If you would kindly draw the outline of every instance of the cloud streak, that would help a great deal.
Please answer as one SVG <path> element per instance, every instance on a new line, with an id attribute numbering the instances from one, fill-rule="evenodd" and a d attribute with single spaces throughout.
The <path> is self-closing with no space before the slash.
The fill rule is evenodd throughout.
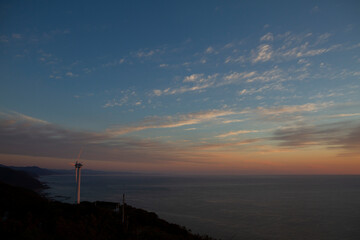
<path id="1" fill-rule="evenodd" d="M 327 33 L 322 34 L 316 37 L 311 33 L 297 35 L 293 33 L 289 32 L 282 34 L 274 34 L 270 32 L 260 37 L 260 43 L 257 47 L 252 49 L 249 54 L 247 50 L 239 51 L 240 50 L 234 51 L 231 55 L 226 57 L 224 62 L 225 64 L 232 63 L 246 64 L 245 63 L 259 64 L 270 61 L 282 62 L 286 62 L 293 59 L 317 56 L 342 48 L 342 44 L 338 44 L 326 45 L 327 42 L 331 35 Z"/>
<path id="2" fill-rule="evenodd" d="M 49 124 L 48 122 L 40 119 L 25 115 L 14 111 L 9 111 L 11 112 L 0 112 L 0 120 L 4 121 L 3 122 L 3 123 L 7 122 L 10 124 L 16 123 L 21 124 L 40 124 L 45 125 Z"/>
<path id="3" fill-rule="evenodd" d="M 272 49 L 271 45 L 267 44 L 264 44 L 259 46 L 258 47 L 256 51 L 253 50 L 252 52 L 252 56 L 251 58 L 252 63 L 263 62 L 270 61 L 274 53 Z"/>
<path id="4" fill-rule="evenodd" d="M 206 111 L 194 113 L 178 115 L 174 116 L 156 117 L 150 117 L 141 122 L 134 126 L 115 127 L 108 129 L 108 133 L 112 135 L 121 135 L 126 134 L 132 132 L 139 131 L 147 129 L 175 128 L 189 125 L 193 125 L 211 121 L 219 118 L 220 117 L 227 116 L 235 114 L 235 112 L 228 110 L 210 110 Z"/>
<path id="5" fill-rule="evenodd" d="M 225 138 L 230 136 L 234 136 L 242 134 L 255 133 L 261 132 L 261 130 L 241 130 L 237 131 L 231 131 L 227 133 L 216 136 L 219 138 Z"/>
<path id="6" fill-rule="evenodd" d="M 302 126 L 287 128 L 280 129 L 275 131 L 271 139 L 280 142 L 279 145 L 285 147 L 295 148 L 313 146 L 325 146 L 330 149 L 339 148 L 351 153 L 360 153 L 360 125 L 354 121 L 346 121 L 334 123 L 311 126 Z"/>
<path id="7" fill-rule="evenodd" d="M 215 83 L 218 76 L 218 74 L 209 75 L 205 77 L 204 74 L 191 74 L 193 75 L 186 76 L 183 81 L 184 84 L 192 84 L 192 86 L 187 85 L 176 88 L 168 88 L 163 90 L 157 89 L 156 89 L 152 91 L 152 95 L 156 96 L 169 95 L 181 94 L 189 92 L 196 92 L 207 89 L 207 88 L 212 87 Z"/>
<path id="8" fill-rule="evenodd" d="M 248 145 L 255 143 L 256 143 L 262 140 L 261 138 L 255 138 L 253 139 L 247 139 L 240 141 L 233 142 L 213 143 L 205 143 L 193 146 L 194 149 L 199 150 L 206 150 L 204 151 L 211 150 L 217 150 L 221 149 L 228 150 L 236 150 L 243 149 L 243 147 L 245 144 L 248 148 Z"/>
<path id="9" fill-rule="evenodd" d="M 192 157 L 187 158 L 187 152 L 176 146 L 167 143 L 163 143 L 149 139 L 142 139 L 127 137 L 115 137 L 111 134 L 104 132 L 75 131 L 66 129 L 39 119 L 16 113 L 0 113 L 0 154 L 10 154 L 62 158 L 68 158 L 70 162 L 76 157 L 76 153 L 82 148 L 86 149 L 83 156 L 87 160 L 129 162 L 145 162 L 149 163 L 179 161 L 186 162 Z"/>
<path id="10" fill-rule="evenodd" d="M 257 109 L 258 113 L 262 114 L 263 115 L 272 115 L 289 114 L 301 112 L 315 112 L 322 109 L 327 108 L 334 105 L 332 102 L 326 102 L 324 103 L 309 103 L 301 105 L 289 105 L 274 107 L 268 108 L 258 107 Z"/>

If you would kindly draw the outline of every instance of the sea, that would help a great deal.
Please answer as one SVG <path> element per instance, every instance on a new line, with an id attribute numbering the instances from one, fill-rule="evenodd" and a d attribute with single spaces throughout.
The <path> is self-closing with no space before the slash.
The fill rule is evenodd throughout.
<path id="1" fill-rule="evenodd" d="M 185 227 L 196 233 L 224 240 L 259 240 L 263 239 L 272 240 L 306 240 L 333 240 L 356 240 L 360 239 L 360 176 L 321 175 L 311 176 L 256 176 L 165 176 L 132 174 L 130 175 L 83 175 L 81 179 L 81 201 L 103 201 L 122 202 L 122 197 L 125 193 L 126 203 L 132 206 L 154 212 L 161 218 Z M 45 191 L 51 197 L 57 200 L 71 203 L 75 203 L 75 176 L 67 175 L 51 175 L 40 177 L 41 181 L 47 183 L 50 188 Z"/>

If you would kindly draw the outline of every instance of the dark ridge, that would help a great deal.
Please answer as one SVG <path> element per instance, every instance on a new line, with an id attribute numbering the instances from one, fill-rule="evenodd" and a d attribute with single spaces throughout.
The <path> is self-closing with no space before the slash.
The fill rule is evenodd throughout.
<path id="1" fill-rule="evenodd" d="M 40 168 L 36 166 L 21 167 L 9 166 L 10 169 L 26 172 L 30 175 L 34 177 L 44 176 L 48 175 L 52 175 L 56 173 L 55 172 L 48 169 L 42 168 Z"/>
<path id="2" fill-rule="evenodd" d="M 125 222 L 122 221 L 122 206 L 109 202 L 83 202 L 79 205 L 63 203 L 49 200 L 30 190 L 18 187 L 11 186 L 4 183 L 0 183 L 0 227 L 1 239 L 43 239 L 56 240 L 64 239 L 71 240 L 82 239 L 93 240 L 97 239 L 138 240 L 211 240 L 212 238 L 205 236 L 194 235 L 184 227 L 169 223 L 161 219 L 154 213 L 132 207 L 125 204 Z M 117 206 L 116 210 L 112 209 Z"/>
<path id="3" fill-rule="evenodd" d="M 74 174 L 74 170 L 64 169 L 50 169 L 42 168 L 35 166 L 24 166 L 20 167 L 14 166 L 7 166 L 0 164 L 0 167 L 7 167 L 13 169 L 13 170 L 22 171 L 27 173 L 33 177 L 38 178 L 39 176 L 56 175 L 72 175 Z M 122 175 L 135 175 L 139 173 L 131 172 L 125 172 L 117 171 L 119 172 L 111 171 L 104 171 L 87 169 L 83 169 L 81 174 L 92 175 L 110 175 L 112 174 L 117 175 L 121 174 Z"/>
<path id="4" fill-rule="evenodd" d="M 66 239 L 70 240 L 85 239 L 94 239 L 141 240 L 213 240 L 209 237 L 192 234 L 190 230 L 175 224 L 169 223 L 161 219 L 154 213 L 132 207 L 128 205 L 122 206 L 117 203 L 100 201 L 94 202 L 82 202 L 80 205 L 63 203 L 58 201 L 51 200 L 34 191 L 44 188 L 44 185 L 24 171 L 18 171 L 5 167 L 0 167 L 0 229 L 1 239 L 40 239 L 58 240 Z"/>
<path id="5" fill-rule="evenodd" d="M 83 169 L 82 172 L 82 174 L 89 175 L 112 175 L 110 174 L 116 175 L 120 175 L 118 174 L 125 175 L 135 175 L 139 173 L 133 172 L 126 172 L 104 171 L 87 169 Z M 51 174 L 66 175 L 72 175 L 74 174 L 74 170 L 62 169 L 51 169 L 49 170 L 53 173 Z"/>
<path id="6" fill-rule="evenodd" d="M 28 173 L 27 172 L 14 170 L 8 167 L 6 167 L 2 165 L 1 167 L 0 165 L 0 181 L 7 184 L 14 186 L 22 187 L 38 191 L 47 187 L 43 184 L 38 180 L 33 177 Z"/>

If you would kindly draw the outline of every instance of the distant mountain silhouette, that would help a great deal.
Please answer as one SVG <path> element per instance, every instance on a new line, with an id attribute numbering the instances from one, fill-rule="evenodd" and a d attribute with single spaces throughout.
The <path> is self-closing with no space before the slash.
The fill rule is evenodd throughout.
<path id="1" fill-rule="evenodd" d="M 35 179 L 32 175 L 26 172 L 12 169 L 3 165 L 1 166 L 0 167 L 0 182 L 2 182 L 13 186 L 17 186 L 26 188 L 34 190 L 40 190 L 46 188 L 46 185 L 42 184 L 39 180 Z"/>
<path id="2" fill-rule="evenodd" d="M 18 167 L 12 166 L 10 166 L 8 167 L 14 170 L 22 171 L 26 172 L 32 176 L 35 177 L 43 176 L 48 175 L 52 175 L 57 173 L 53 171 L 48 169 L 42 168 L 36 166 Z"/>
<path id="3" fill-rule="evenodd" d="M 34 177 L 37 178 L 40 176 L 53 175 L 72 175 L 74 174 L 74 170 L 64 169 L 51 169 L 41 168 L 37 166 L 25 166 L 21 167 L 15 166 L 8 166 L 0 164 L 0 167 L 6 167 L 11 168 L 11 169 L 25 172 Z M 83 169 L 81 174 L 90 175 L 100 175 L 113 174 L 134 175 L 138 174 L 139 173 L 131 172 L 111 171 L 106 171 L 87 169 Z"/>
<path id="4" fill-rule="evenodd" d="M 139 173 L 131 172 L 121 172 L 109 171 L 105 171 L 86 169 L 82 169 L 81 171 L 82 175 L 101 175 L 116 174 L 131 175 L 135 175 Z M 74 170 L 62 169 L 50 169 L 48 170 L 52 172 L 52 174 L 67 175 L 71 175 L 75 174 L 75 172 Z"/>

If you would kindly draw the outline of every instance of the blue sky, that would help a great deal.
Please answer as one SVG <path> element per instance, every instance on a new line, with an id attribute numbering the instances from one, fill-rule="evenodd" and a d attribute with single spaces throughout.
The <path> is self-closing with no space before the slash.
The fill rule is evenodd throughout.
<path id="1" fill-rule="evenodd" d="M 291 173 L 297 170 L 306 174 L 311 165 L 311 173 L 333 173 L 341 166 L 340 173 L 360 173 L 358 152 L 360 140 L 360 27 L 360 4 L 356 1 L 108 1 L 104 2 L 76 1 L 3 1 L 1 5 L 0 42 L 0 67 L 1 77 L 0 100 L 1 136 L 0 160 L 15 165 L 38 163 L 47 166 L 61 167 L 65 162 L 77 155 L 78 149 L 84 147 L 84 157 L 92 168 L 156 171 L 168 171 L 175 168 L 183 172 L 205 172 L 264 173 Z"/>

